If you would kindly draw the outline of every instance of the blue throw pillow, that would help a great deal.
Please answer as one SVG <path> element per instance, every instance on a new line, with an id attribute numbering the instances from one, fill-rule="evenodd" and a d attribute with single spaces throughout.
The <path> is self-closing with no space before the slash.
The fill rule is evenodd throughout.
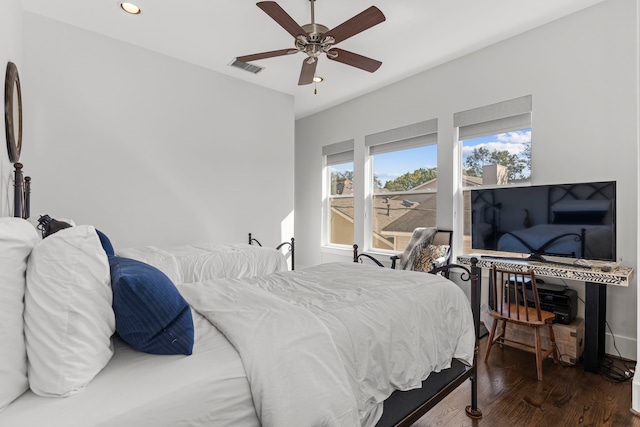
<path id="1" fill-rule="evenodd" d="M 109 256 L 113 297 L 113 308 L 115 313 L 116 331 L 123 340 L 139 351 L 155 354 L 191 354 L 194 342 L 194 327 L 190 308 L 175 286 L 167 276 L 155 267 L 136 260 L 115 256 Z"/>
<path id="2" fill-rule="evenodd" d="M 112 256 L 116 254 L 109 238 L 103 233 L 97 229 L 96 228 L 96 233 L 97 233 L 100 240 L 102 246 L 104 250 L 108 256 Z"/>

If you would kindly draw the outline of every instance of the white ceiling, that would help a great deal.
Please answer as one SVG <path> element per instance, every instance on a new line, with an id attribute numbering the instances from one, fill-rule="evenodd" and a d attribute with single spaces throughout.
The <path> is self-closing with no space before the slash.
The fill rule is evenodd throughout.
<path id="1" fill-rule="evenodd" d="M 340 43 L 338 47 L 384 62 L 378 71 L 370 73 L 321 57 L 315 74 L 325 77 L 325 81 L 317 85 L 318 94 L 314 95 L 313 85 L 298 86 L 297 82 L 304 57 L 302 53 L 256 61 L 265 70 L 255 75 L 227 65 L 237 56 L 293 47 L 293 38 L 273 20 L 255 5 L 255 0 L 134 0 L 143 10 L 138 16 L 127 15 L 119 9 L 119 0 L 22 0 L 24 10 L 60 21 L 294 96 L 296 118 L 301 118 L 425 70 L 595 4 L 604 0 L 317 0 L 315 4 L 315 21 L 331 29 L 374 4 L 386 15 L 386 21 Z M 310 0 L 277 0 L 278 4 L 301 26 L 310 22 Z"/>

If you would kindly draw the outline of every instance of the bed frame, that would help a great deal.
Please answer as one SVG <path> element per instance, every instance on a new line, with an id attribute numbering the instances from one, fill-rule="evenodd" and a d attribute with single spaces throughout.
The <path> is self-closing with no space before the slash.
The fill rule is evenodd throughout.
<path id="1" fill-rule="evenodd" d="M 470 267 L 457 264 L 450 264 L 437 268 L 426 274 L 447 273 L 452 269 L 463 270 L 460 276 L 462 281 L 471 281 L 471 301 L 476 338 L 473 365 L 467 366 L 456 360 L 452 360 L 452 367 L 437 373 L 433 373 L 422 383 L 422 388 L 408 391 L 395 391 L 384 403 L 383 414 L 376 427 L 409 427 L 460 385 L 468 379 L 471 381 L 471 404 L 465 408 L 466 415 L 477 420 L 483 416 L 477 404 L 477 371 L 478 339 L 480 335 L 480 283 L 478 279 L 477 258 L 472 258 Z M 29 218 L 30 214 L 30 208 L 31 178 L 23 175 L 23 165 L 15 162 L 14 195 L 14 217 Z M 275 248 L 279 250 L 286 245 L 291 255 L 291 270 L 295 269 L 295 238 L 280 244 Z M 367 257 L 378 263 L 375 259 L 365 254 L 357 255 L 357 246 L 354 244 L 354 262 L 362 262 L 363 257 Z M 249 233 L 248 238 L 248 244 L 263 245 Z"/>
<path id="2" fill-rule="evenodd" d="M 30 204 L 31 182 L 31 178 L 28 176 L 25 177 L 22 170 L 23 168 L 23 163 L 14 163 L 14 211 L 13 216 L 25 219 L 30 218 Z"/>
<path id="3" fill-rule="evenodd" d="M 276 248 L 276 250 L 281 250 L 281 248 L 286 246 L 288 249 L 288 251 L 291 255 L 291 271 L 295 270 L 295 239 L 292 237 L 290 241 L 286 241 L 279 244 Z M 262 244 L 256 239 L 252 237 L 252 233 L 248 233 L 248 244 L 251 245 L 255 242 L 258 246 L 262 247 Z"/>
<path id="4" fill-rule="evenodd" d="M 479 420 L 483 415 L 477 404 L 477 359 L 479 347 L 480 327 L 480 283 L 477 265 L 477 258 L 471 258 L 469 267 L 458 264 L 449 264 L 437 268 L 426 274 L 449 273 L 451 269 L 462 270 L 460 277 L 462 281 L 469 281 L 471 285 L 471 305 L 473 316 L 476 340 L 475 344 L 473 366 L 467 366 L 454 359 L 450 368 L 437 373 L 432 373 L 422 384 L 422 388 L 408 391 L 395 391 L 384 403 L 383 415 L 375 427 L 407 427 L 413 424 L 460 385 L 469 379 L 471 383 L 471 404 L 464 409 L 468 417 Z M 385 268 L 379 261 L 365 253 L 358 254 L 358 246 L 354 245 L 353 261 L 362 263 L 364 258 L 370 259 L 378 265 Z"/>

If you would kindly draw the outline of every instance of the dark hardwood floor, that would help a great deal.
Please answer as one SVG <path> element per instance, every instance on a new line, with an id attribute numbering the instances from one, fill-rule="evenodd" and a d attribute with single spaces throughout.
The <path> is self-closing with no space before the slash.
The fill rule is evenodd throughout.
<path id="1" fill-rule="evenodd" d="M 568 366 L 553 363 L 553 359 L 547 359 L 543 364 L 543 381 L 536 380 L 535 358 L 533 354 L 507 347 L 493 347 L 488 363 L 484 362 L 487 336 L 480 340 L 478 387 L 478 405 L 483 414 L 481 420 L 472 420 L 466 416 L 464 408 L 470 404 L 470 382 L 466 382 L 419 420 L 414 427 L 436 426 L 440 427 L 467 426 L 507 427 L 524 426 L 556 427 L 575 426 L 627 426 L 640 427 L 640 417 L 631 414 L 631 380 L 622 382 L 609 379 L 604 375 L 584 372 L 582 365 Z M 618 359 L 609 359 L 624 372 L 624 362 Z M 627 361 L 627 366 L 634 368 L 635 364 Z"/>

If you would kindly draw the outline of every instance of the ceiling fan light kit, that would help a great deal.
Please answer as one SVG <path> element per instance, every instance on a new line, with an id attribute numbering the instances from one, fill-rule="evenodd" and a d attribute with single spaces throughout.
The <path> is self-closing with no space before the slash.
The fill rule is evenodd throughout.
<path id="1" fill-rule="evenodd" d="M 283 49 L 237 57 L 236 60 L 244 63 L 274 57 L 295 54 L 299 52 L 305 53 L 306 57 L 303 61 L 298 85 L 307 85 L 313 83 L 319 57 L 323 54 L 329 59 L 370 72 L 374 72 L 381 66 L 382 62 L 351 52 L 335 47 L 335 45 L 363 31 L 385 21 L 385 16 L 377 7 L 373 6 L 332 29 L 315 22 L 314 0 L 309 0 L 311 4 L 311 23 L 300 26 L 274 1 L 257 2 L 257 6 L 261 9 L 290 34 L 294 37 L 294 43 L 295 49 Z"/>

